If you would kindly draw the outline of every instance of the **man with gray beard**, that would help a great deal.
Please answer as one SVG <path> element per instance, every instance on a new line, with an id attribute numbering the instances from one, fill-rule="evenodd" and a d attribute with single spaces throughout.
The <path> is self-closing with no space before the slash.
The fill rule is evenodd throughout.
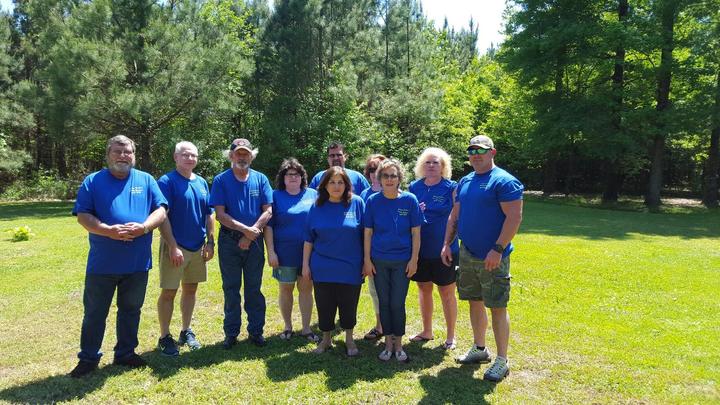
<path id="1" fill-rule="evenodd" d="M 106 320 L 114 294 L 117 289 L 117 342 L 114 348 L 114 364 L 134 368 L 146 366 L 145 360 L 135 353 L 141 309 L 144 301 L 149 270 L 152 266 L 151 254 L 152 230 L 162 224 L 166 217 L 167 202 L 153 177 L 149 174 L 135 169 L 135 143 L 121 134 L 108 140 L 106 151 L 107 168 L 88 175 L 80 186 L 73 213 L 81 225 L 88 231 L 90 248 L 88 256 L 83 301 L 84 308 L 78 365 L 71 371 L 70 376 L 79 378 L 97 369 L 102 354 L 101 347 L 106 325 Z"/>

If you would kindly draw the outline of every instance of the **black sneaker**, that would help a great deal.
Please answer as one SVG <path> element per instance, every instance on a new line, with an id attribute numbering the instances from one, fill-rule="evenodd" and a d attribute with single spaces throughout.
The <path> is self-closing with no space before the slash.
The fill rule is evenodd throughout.
<path id="1" fill-rule="evenodd" d="M 188 329 L 180 332 L 177 344 L 181 346 L 187 344 L 191 351 L 193 351 L 201 348 L 201 344 L 198 341 L 192 329 L 188 328 Z"/>
<path id="2" fill-rule="evenodd" d="M 166 336 L 160 338 L 158 342 L 158 347 L 160 350 L 162 355 L 167 356 L 178 356 L 179 352 L 178 348 L 171 334 L 167 334 Z"/>
<path id="3" fill-rule="evenodd" d="M 80 378 L 94 371 L 98 368 L 98 362 L 90 362 L 80 360 L 75 368 L 71 371 L 69 375 L 74 378 Z"/>
<path id="4" fill-rule="evenodd" d="M 249 340 L 255 345 L 259 347 L 261 347 L 266 346 L 267 342 L 265 338 L 264 338 L 262 334 L 258 334 L 260 335 L 249 335 Z"/>
<path id="5" fill-rule="evenodd" d="M 223 347 L 225 350 L 229 350 L 238 343 L 237 338 L 236 336 L 226 336 L 226 337 L 223 343 Z"/>
<path id="6" fill-rule="evenodd" d="M 126 366 L 132 368 L 138 368 L 147 366 L 147 363 L 142 357 L 135 353 L 132 354 L 121 359 L 114 359 L 113 364 L 116 365 Z"/>

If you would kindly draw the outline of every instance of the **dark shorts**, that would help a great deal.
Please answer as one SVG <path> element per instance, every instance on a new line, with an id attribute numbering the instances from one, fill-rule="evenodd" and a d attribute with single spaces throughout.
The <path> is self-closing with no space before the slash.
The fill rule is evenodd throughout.
<path id="1" fill-rule="evenodd" d="M 456 252 L 452 257 L 452 262 L 449 267 L 445 265 L 440 258 L 434 258 L 428 259 L 420 258 L 418 264 L 417 272 L 413 276 L 411 280 L 418 282 L 431 282 L 439 286 L 444 286 L 452 284 L 456 281 L 456 268 L 459 263 L 459 256 Z"/>

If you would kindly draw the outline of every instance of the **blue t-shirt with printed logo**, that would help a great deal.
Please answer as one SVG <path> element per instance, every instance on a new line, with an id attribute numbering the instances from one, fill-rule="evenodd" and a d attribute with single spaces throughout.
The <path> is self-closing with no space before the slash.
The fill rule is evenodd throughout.
<path id="1" fill-rule="evenodd" d="M 444 178 L 437 184 L 430 186 L 425 185 L 424 178 L 412 182 L 409 187 L 409 191 L 415 195 L 420 203 L 425 203 L 425 209 L 423 212 L 425 220 L 421 228 L 421 244 L 419 256 L 426 259 L 439 258 L 444 241 L 448 218 L 453 206 L 453 193 L 457 186 L 457 182 Z M 452 253 L 457 253 L 459 249 L 457 238 L 450 245 Z"/>
<path id="2" fill-rule="evenodd" d="M 484 260 L 487 254 L 495 244 L 499 236 L 506 217 L 501 208 L 500 202 L 509 202 L 522 199 L 524 187 L 520 181 L 503 169 L 495 167 L 489 171 L 481 174 L 473 172 L 462 178 L 458 184 L 456 202 L 460 202 L 459 225 L 459 235 L 463 246 L 467 248 L 474 257 Z M 502 257 L 508 257 L 513 250 L 513 246 L 510 242 L 504 252 Z"/>
<path id="3" fill-rule="evenodd" d="M 353 186 L 352 191 L 354 194 L 359 195 L 367 188 L 371 186 L 364 175 L 354 170 L 345 168 L 344 169 L 350 180 Z M 322 170 L 315 175 L 312 179 L 309 186 L 310 188 L 317 189 L 326 170 Z"/>
<path id="4" fill-rule="evenodd" d="M 87 176 L 79 188 L 72 214 L 86 213 L 94 216 L 109 226 L 131 222 L 143 223 L 153 211 L 162 206 L 167 206 L 167 202 L 153 177 L 147 173 L 132 168 L 125 179 L 118 179 L 106 168 Z M 90 247 L 86 269 L 86 274 L 125 274 L 148 271 L 152 266 L 151 248 L 152 231 L 129 242 L 116 240 L 89 232 L 89 241 Z"/>
<path id="5" fill-rule="evenodd" d="M 250 168 L 246 181 L 238 181 L 231 168 L 214 177 L 210 194 L 210 205 L 214 207 L 219 206 L 224 206 L 227 214 L 237 221 L 247 226 L 253 226 L 262 214 L 262 205 L 272 204 L 272 189 L 269 181 L 265 175 Z"/>
<path id="6" fill-rule="evenodd" d="M 409 192 L 401 192 L 395 199 L 388 199 L 381 191 L 369 197 L 365 210 L 364 227 L 373 229 L 371 244 L 371 257 L 375 259 L 404 261 L 411 259 L 412 247 L 412 241 L 411 228 L 423 225 L 423 216 L 420 210 L 417 198 Z"/>
<path id="7" fill-rule="evenodd" d="M 364 207 L 364 203 L 360 197 L 353 195 L 347 207 L 343 202 L 335 203 L 327 201 L 321 206 L 313 205 L 308 214 L 305 231 L 305 241 L 313 244 L 309 265 L 314 282 L 329 282 L 356 285 L 362 284 L 363 248 L 363 230 L 362 223 Z"/>
<path id="8" fill-rule="evenodd" d="M 289 267 L 301 267 L 306 223 L 308 214 L 317 197 L 317 191 L 306 187 L 296 195 L 292 195 L 285 190 L 274 190 L 273 195 L 273 215 L 268 224 L 273 230 L 273 242 L 280 266 Z"/>
<path id="9" fill-rule="evenodd" d="M 206 218 L 215 211 L 209 204 L 210 194 L 208 184 L 202 177 L 195 175 L 192 180 L 184 177 L 176 169 L 158 178 L 158 185 L 168 202 L 168 218 L 170 222 L 173 236 L 180 247 L 192 251 L 197 251 L 203 246 L 206 236 Z"/>

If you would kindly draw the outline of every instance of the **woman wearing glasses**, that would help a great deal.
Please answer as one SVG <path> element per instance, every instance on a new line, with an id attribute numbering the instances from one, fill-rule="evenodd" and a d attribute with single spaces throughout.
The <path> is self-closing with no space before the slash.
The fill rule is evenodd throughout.
<path id="1" fill-rule="evenodd" d="M 302 273 L 304 279 L 313 281 L 319 328 L 322 332 L 322 338 L 314 353 L 322 353 L 331 347 L 332 332 L 335 328 L 335 315 L 338 311 L 340 325 L 345 331 L 346 354 L 351 357 L 358 355 L 358 350 L 353 338 L 353 330 L 356 324 L 358 303 L 362 282 L 363 241 L 362 224 L 364 204 L 361 198 L 352 194 L 352 185 L 346 172 L 341 166 L 332 166 L 323 175 L 318 186 L 318 197 L 315 204 L 311 207 L 306 223 L 303 252 Z"/>
<path id="2" fill-rule="evenodd" d="M 413 194 L 400 191 L 399 187 L 403 180 L 403 170 L 401 164 L 392 158 L 380 162 L 376 172 L 381 181 L 382 191 L 369 197 L 365 211 L 364 225 L 365 229 L 364 252 L 364 275 L 374 278 L 375 286 L 379 299 L 381 323 L 385 334 L 385 348 L 378 356 L 379 360 L 388 361 L 394 355 L 398 361 L 405 362 L 409 359 L 402 346 L 402 337 L 405 333 L 406 316 L 405 302 L 409 285 L 409 278 L 416 274 L 420 244 L 420 226 L 423 220 L 417 199 Z"/>
<path id="3" fill-rule="evenodd" d="M 317 198 L 317 192 L 307 187 L 307 174 L 303 166 L 294 158 L 283 160 L 276 178 L 276 189 L 273 193 L 273 216 L 265 228 L 264 237 L 267 248 L 268 262 L 273 269 L 273 276 L 279 283 L 279 292 L 278 303 L 285 327 L 279 338 L 289 340 L 293 335 L 292 319 L 293 293 L 296 283 L 298 291 L 298 298 L 302 324 L 301 336 L 313 342 L 319 341 L 319 337 L 310 329 L 310 321 L 313 303 L 312 292 L 312 281 L 301 277 L 304 233 L 305 224 L 308 213 Z"/>
<path id="4" fill-rule="evenodd" d="M 360 195 L 364 202 L 367 203 L 368 198 L 372 195 L 383 190 L 379 179 L 376 175 L 376 171 L 379 164 L 387 158 L 381 154 L 372 154 L 367 158 L 364 173 L 371 185 L 363 191 Z M 383 331 L 380 319 L 378 298 L 374 283 L 374 277 L 368 278 L 368 290 L 371 297 L 375 313 L 376 323 L 374 327 L 364 335 L 364 340 L 377 340 L 383 336 Z"/>
<path id="5" fill-rule="evenodd" d="M 456 280 L 455 267 L 458 263 L 459 248 L 457 238 L 451 243 L 452 263 L 447 267 L 441 260 L 441 254 L 448 218 L 453 206 L 453 194 L 458 184 L 451 180 L 451 157 L 441 148 L 430 147 L 425 149 L 417 159 L 414 170 L 417 179 L 409 187 L 409 191 L 417 197 L 426 222 L 421 226 L 421 243 L 418 270 L 412 279 L 417 282 L 419 293 L 419 302 L 422 318 L 423 330 L 409 340 L 416 342 L 425 342 L 433 339 L 432 319 L 433 309 L 433 284 L 437 285 L 442 304 L 446 327 L 446 339 L 443 345 L 443 349 L 450 350 L 456 348 L 455 331 L 457 317 Z"/>

